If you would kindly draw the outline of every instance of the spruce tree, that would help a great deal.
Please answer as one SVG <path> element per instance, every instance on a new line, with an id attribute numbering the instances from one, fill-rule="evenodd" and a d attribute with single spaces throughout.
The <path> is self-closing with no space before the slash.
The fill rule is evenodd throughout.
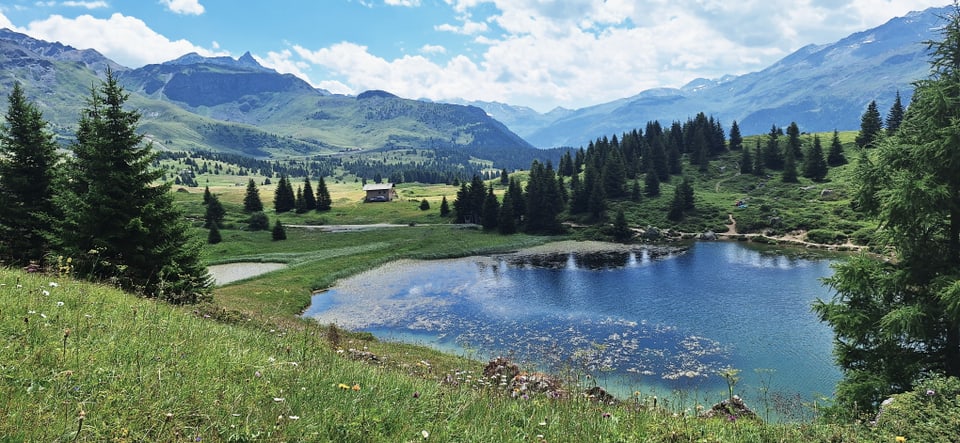
<path id="1" fill-rule="evenodd" d="M 263 211 L 263 206 L 256 183 L 252 178 L 249 178 L 243 202 L 244 207 L 243 212 L 246 213 L 253 213 Z"/>
<path id="2" fill-rule="evenodd" d="M 298 186 L 295 192 L 295 201 L 294 205 L 295 213 L 300 214 L 304 213 L 311 209 L 306 206 L 304 195 L 302 189 L 302 187 Z"/>
<path id="3" fill-rule="evenodd" d="M 886 130 L 888 135 L 894 135 L 899 128 L 904 117 L 904 108 L 902 104 L 900 94 L 898 89 L 895 96 L 895 100 L 888 113 L 886 120 Z"/>
<path id="4" fill-rule="evenodd" d="M 286 232 L 285 228 L 282 223 L 279 219 L 277 219 L 272 229 L 272 241 L 279 241 L 287 239 Z"/>
<path id="5" fill-rule="evenodd" d="M 202 203 L 206 205 L 210 202 L 212 194 L 209 188 L 209 186 L 205 186 Z"/>
<path id="6" fill-rule="evenodd" d="M 496 228 L 500 211 L 500 204 L 493 191 L 493 184 L 489 188 L 483 203 L 482 212 L 481 224 L 485 230 L 492 230 Z"/>
<path id="7" fill-rule="evenodd" d="M 431 206 L 429 202 L 425 197 L 424 199 L 422 199 L 419 205 L 419 209 L 422 211 L 427 211 L 429 210 Z"/>
<path id="8" fill-rule="evenodd" d="M 764 161 L 765 159 L 761 146 L 760 137 L 756 138 L 755 153 L 753 157 L 754 162 L 752 171 L 755 176 L 761 177 L 765 175 L 766 173 Z"/>
<path id="9" fill-rule="evenodd" d="M 50 227 L 58 213 L 54 200 L 55 179 L 57 174 L 59 156 L 57 152 L 57 146 L 40 112 L 35 105 L 28 101 L 20 84 L 16 82 L 8 98 L 9 104 L 4 126 L 0 126 L 0 209 L 0 258 L 11 264 L 23 265 L 33 261 L 40 263 L 48 250 L 53 231 Z"/>
<path id="10" fill-rule="evenodd" d="M 813 143 L 809 151 L 806 155 L 804 161 L 803 176 L 815 181 L 821 181 L 826 177 L 828 170 L 828 166 L 823 151 L 819 135 L 814 135 Z"/>
<path id="11" fill-rule="evenodd" d="M 651 169 L 652 170 L 648 170 L 645 176 L 645 181 L 644 194 L 648 197 L 656 197 L 660 195 L 660 181 L 655 171 Z"/>
<path id="12" fill-rule="evenodd" d="M 214 226 L 218 228 L 223 227 L 223 222 L 226 212 L 218 197 L 211 194 L 206 205 L 204 224 L 204 228 L 210 228 Z"/>
<path id="13" fill-rule="evenodd" d="M 735 119 L 732 123 L 728 140 L 730 150 L 734 151 L 743 149 L 743 141 L 741 133 L 738 124 Z"/>
<path id="14" fill-rule="evenodd" d="M 451 211 L 446 196 L 443 196 L 441 201 L 440 210 L 440 216 L 442 217 L 448 217 Z"/>
<path id="15" fill-rule="evenodd" d="M 266 230 L 270 229 L 269 220 L 267 215 L 262 211 L 260 211 L 251 213 L 248 222 L 248 230 L 253 231 L 257 231 Z"/>
<path id="16" fill-rule="evenodd" d="M 311 184 L 309 177 L 305 177 L 303 187 L 303 200 L 305 211 L 315 210 L 318 206 L 318 203 Z"/>
<path id="17" fill-rule="evenodd" d="M 740 170 L 740 174 L 748 174 L 753 172 L 753 160 L 749 149 L 741 149 L 740 164 L 739 162 Z"/>
<path id="18" fill-rule="evenodd" d="M 767 140 L 763 154 L 763 166 L 770 169 L 779 170 L 783 168 L 784 160 L 784 155 L 779 146 L 779 137 L 783 131 L 775 125 L 773 125 L 770 132 L 768 133 Z"/>
<path id="19" fill-rule="evenodd" d="M 845 411 L 874 411 L 890 394 L 911 390 L 919 381 L 939 375 L 960 377 L 960 156 L 956 155 L 960 129 L 956 123 L 960 118 L 960 59 L 960 7 L 955 4 L 946 24 L 941 29 L 942 41 L 929 42 L 931 70 L 929 78 L 916 82 L 913 99 L 895 136 L 879 140 L 875 154 L 869 157 L 864 152 L 857 175 L 856 203 L 865 213 L 876 218 L 882 228 L 879 246 L 896 254 L 891 260 L 879 260 L 864 255 L 835 265 L 835 274 L 826 281 L 837 292 L 830 301 L 819 301 L 814 307 L 819 317 L 833 328 L 835 336 L 835 356 L 844 376 L 836 390 L 837 404 Z"/>
<path id="20" fill-rule="evenodd" d="M 67 163 L 68 179 L 61 202 L 66 209 L 59 230 L 61 254 L 73 258 L 77 274 L 98 279 L 109 279 L 122 288 L 165 299 L 175 303 L 192 303 L 206 298 L 210 290 L 210 278 L 199 257 L 200 244 L 190 237 L 188 224 L 174 204 L 168 184 L 155 185 L 162 175 L 162 170 L 150 168 L 155 158 L 150 144 L 142 144 L 143 136 L 136 133 L 140 115 L 137 111 L 123 109 L 128 96 L 119 85 L 112 71 L 108 71 L 105 80 L 91 91 L 91 96 L 81 114 L 73 150 L 75 156 Z"/>
<path id="21" fill-rule="evenodd" d="M 558 217 L 564 208 L 557 187 L 557 183 L 553 169 L 542 164 L 535 160 L 531 166 L 529 179 L 525 193 L 526 209 L 525 213 L 526 219 L 525 228 L 527 232 L 551 234 L 558 233 L 562 230 Z"/>
<path id="22" fill-rule="evenodd" d="M 840 140 L 838 131 L 835 129 L 831 142 L 827 157 L 827 162 L 828 166 L 833 167 L 840 166 L 846 164 L 847 160 L 844 154 L 842 144 Z"/>
<path id="23" fill-rule="evenodd" d="M 209 244 L 217 244 L 222 242 L 222 236 L 216 224 L 210 226 L 208 233 L 207 242 Z"/>
<path id="24" fill-rule="evenodd" d="M 294 191 L 290 182 L 285 175 L 281 175 L 280 181 L 278 183 L 275 190 L 274 207 L 276 213 L 284 213 L 296 209 L 296 197 Z"/>
<path id="25" fill-rule="evenodd" d="M 516 218 L 513 209 L 514 205 L 512 199 L 512 194 L 508 191 L 504 196 L 503 202 L 500 206 L 500 210 L 498 217 L 497 229 L 500 234 L 509 235 L 517 232 Z"/>
<path id="26" fill-rule="evenodd" d="M 859 148 L 869 148 L 873 147 L 875 142 L 883 129 L 881 116 L 877 107 L 876 101 L 871 101 L 861 119 L 861 126 L 860 131 L 856 137 L 855 142 Z"/>
<path id="27" fill-rule="evenodd" d="M 788 183 L 794 183 L 798 182 L 798 176 L 797 171 L 796 158 L 794 155 L 793 149 L 787 148 L 784 156 L 783 171 L 781 177 L 782 181 Z"/>
<path id="28" fill-rule="evenodd" d="M 612 231 L 614 239 L 619 242 L 627 242 L 631 238 L 633 233 L 629 228 L 624 211 L 622 209 L 618 209 L 613 224 Z"/>
<path id="29" fill-rule="evenodd" d="M 316 194 L 316 199 L 317 205 L 316 207 L 318 211 L 329 211 L 332 207 L 332 200 L 328 189 L 326 185 L 323 177 L 322 176 L 318 178 Z"/>

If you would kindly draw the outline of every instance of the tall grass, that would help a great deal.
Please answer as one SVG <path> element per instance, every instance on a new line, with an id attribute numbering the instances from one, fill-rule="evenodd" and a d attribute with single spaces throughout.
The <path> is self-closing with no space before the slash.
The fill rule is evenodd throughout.
<path id="1" fill-rule="evenodd" d="M 699 419 L 684 409 L 655 407 L 641 396 L 615 405 L 596 403 L 577 393 L 560 400 L 537 394 L 514 396 L 484 378 L 479 363 L 413 346 L 368 342 L 345 332 L 338 349 L 330 345 L 328 328 L 303 321 L 299 328 L 277 329 L 250 319 L 232 323 L 218 322 L 195 311 L 137 298 L 108 287 L 49 276 L 2 269 L 0 273 L 0 431 L 3 441 L 334 441 L 338 442 L 453 441 L 499 442 L 534 441 L 828 441 L 841 434 L 844 441 L 870 441 L 854 427 L 809 424 L 765 425 L 751 420 Z M 363 355 L 364 362 L 349 357 Z"/>

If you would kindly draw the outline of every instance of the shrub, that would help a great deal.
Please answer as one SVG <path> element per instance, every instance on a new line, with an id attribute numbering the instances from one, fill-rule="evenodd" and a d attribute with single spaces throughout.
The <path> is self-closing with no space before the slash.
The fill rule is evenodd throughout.
<path id="1" fill-rule="evenodd" d="M 270 229 L 268 216 L 262 211 L 251 213 L 247 228 L 251 231 L 257 231 L 266 230 Z"/>
<path id="2" fill-rule="evenodd" d="M 814 229 L 807 232 L 806 239 L 810 242 L 822 244 L 841 244 L 846 242 L 847 236 L 842 232 L 825 229 Z"/>

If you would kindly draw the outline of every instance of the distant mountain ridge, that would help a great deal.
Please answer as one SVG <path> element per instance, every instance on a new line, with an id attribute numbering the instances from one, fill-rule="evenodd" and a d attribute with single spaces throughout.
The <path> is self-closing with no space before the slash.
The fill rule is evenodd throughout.
<path id="1" fill-rule="evenodd" d="M 766 133 L 772 125 L 785 126 L 795 120 L 803 131 L 856 130 L 868 103 L 874 99 L 885 113 L 898 90 L 906 104 L 913 92 L 912 82 L 927 77 L 928 71 L 927 41 L 938 39 L 937 30 L 950 7 L 933 8 L 892 19 L 879 27 L 855 33 L 832 44 L 805 46 L 763 70 L 739 76 L 725 76 L 717 80 L 697 79 L 680 88 L 660 88 L 643 91 L 631 97 L 575 110 L 564 110 L 553 118 L 526 108 L 507 110 L 500 104 L 473 102 L 507 124 L 536 147 L 582 146 L 600 136 L 616 134 L 645 126 L 647 121 L 658 120 L 667 124 L 675 120 L 684 121 L 700 112 L 715 116 L 727 128 L 735 119 L 744 134 Z"/>
<path id="2" fill-rule="evenodd" d="M 9 30 L 1 30 L 0 39 L 0 91 L 9 91 L 14 82 L 20 82 L 31 99 L 35 100 L 60 139 L 70 139 L 90 88 L 111 69 L 132 98 L 127 102 L 141 110 L 141 131 L 162 150 L 207 150 L 236 153 L 257 157 L 306 156 L 344 151 L 416 148 L 464 149 L 480 158 L 508 163 L 515 157 L 528 163 L 533 154 L 509 155 L 524 151 L 537 152 L 531 145 L 477 107 L 404 99 L 383 91 L 371 91 L 355 97 L 334 94 L 315 88 L 292 74 L 282 74 L 259 64 L 249 52 L 236 59 L 229 57 L 204 57 L 193 52 L 167 62 L 130 69 L 115 63 L 93 50 L 79 50 L 66 45 L 41 41 Z"/>

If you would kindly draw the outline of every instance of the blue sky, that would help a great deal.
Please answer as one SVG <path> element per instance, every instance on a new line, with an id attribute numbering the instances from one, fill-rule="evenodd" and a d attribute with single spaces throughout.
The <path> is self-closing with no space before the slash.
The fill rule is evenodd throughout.
<path id="1" fill-rule="evenodd" d="M 630 96 L 655 87 L 679 87 L 696 78 L 716 78 L 761 70 L 804 45 L 828 43 L 914 11 L 951 3 L 947 0 L 611 0 L 127 0 L 70 1 L 5 0 L 0 6 L 0 25 L 42 39 L 97 50 L 126 67 L 134 67 L 171 60 L 189 52 L 238 57 L 249 50 L 263 65 L 300 76 L 315 86 L 337 93 L 356 94 L 369 89 L 383 89 L 407 98 L 484 100 L 531 107 L 544 113 L 555 107 L 580 108 Z"/>

